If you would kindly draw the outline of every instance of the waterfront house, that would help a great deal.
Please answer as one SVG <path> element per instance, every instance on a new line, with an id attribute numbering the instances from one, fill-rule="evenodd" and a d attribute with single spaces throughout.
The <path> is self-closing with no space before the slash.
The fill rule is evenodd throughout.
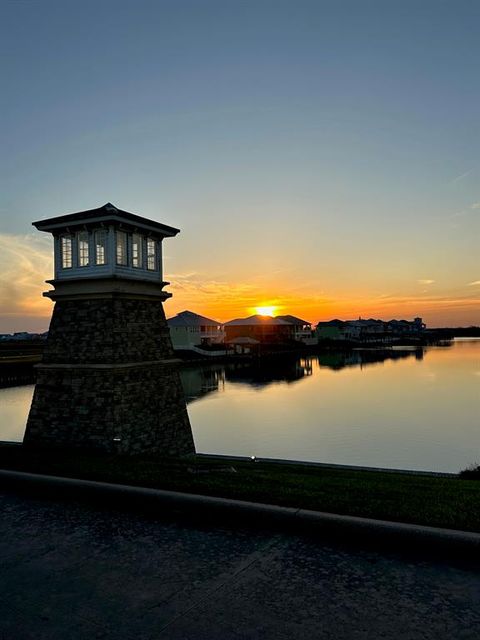
<path id="1" fill-rule="evenodd" d="M 311 323 L 292 315 L 280 315 L 275 318 L 283 320 L 289 323 L 293 326 L 293 336 L 295 341 L 308 345 L 312 345 L 317 343 L 317 339 L 315 334 L 312 330 Z"/>
<path id="2" fill-rule="evenodd" d="M 223 343 L 225 335 L 222 326 L 219 322 L 187 310 L 179 313 L 175 316 L 167 320 L 173 347 L 176 350 L 188 350 L 194 347 L 200 347 L 208 345 Z"/>
<path id="3" fill-rule="evenodd" d="M 319 322 L 315 330 L 319 340 L 325 339 L 368 342 L 390 342 L 396 338 L 408 336 L 418 336 L 423 332 L 426 326 L 423 322 L 421 318 L 416 318 L 412 321 L 402 320 L 395 320 L 385 321 L 378 319 L 364 319 L 360 318 L 356 320 L 342 321 L 337 319 L 326 322 Z"/>
<path id="4" fill-rule="evenodd" d="M 260 343 L 269 345 L 291 343 L 295 338 L 295 328 L 293 324 L 282 319 L 268 316 L 254 315 L 247 318 L 238 318 L 230 321 L 224 324 L 225 336 L 226 343 L 230 343 L 237 338 L 250 338 Z"/>
<path id="5" fill-rule="evenodd" d="M 411 322 L 404 320 L 391 320 L 386 323 L 386 330 L 393 334 L 399 335 L 410 334 L 419 335 L 426 329 L 426 325 L 419 316 L 417 317 Z"/>
<path id="6" fill-rule="evenodd" d="M 354 322 L 342 321 L 338 319 L 324 322 L 319 322 L 316 327 L 315 332 L 318 340 L 323 340 L 327 339 L 330 340 L 353 341 L 360 339 L 361 327 Z"/>

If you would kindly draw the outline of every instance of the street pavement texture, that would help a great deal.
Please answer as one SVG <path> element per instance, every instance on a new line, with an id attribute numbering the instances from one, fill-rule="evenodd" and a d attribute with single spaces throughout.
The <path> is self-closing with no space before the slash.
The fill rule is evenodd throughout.
<path id="1" fill-rule="evenodd" d="M 158 638 L 203 640 L 306 639 L 364 640 L 391 639 L 479 640 L 480 636 L 480 573 L 468 568 L 388 554 L 349 549 L 294 534 L 229 529 L 216 526 L 179 524 L 140 514 L 109 510 L 78 503 L 56 502 L 4 493 L 0 495 L 0 640 L 154 639 Z"/>

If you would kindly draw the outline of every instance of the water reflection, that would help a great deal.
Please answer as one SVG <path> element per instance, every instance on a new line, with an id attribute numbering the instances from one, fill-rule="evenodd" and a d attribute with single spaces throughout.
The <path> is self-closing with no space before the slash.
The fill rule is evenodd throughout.
<path id="1" fill-rule="evenodd" d="M 198 452 L 306 460 L 344 464 L 457 472 L 480 458 L 480 435 L 478 425 L 480 411 L 479 376 L 475 374 L 480 370 L 480 340 L 457 341 L 451 346 L 428 346 L 422 349 L 363 350 L 342 353 L 328 352 L 306 359 L 287 359 L 276 366 L 260 366 L 252 362 L 237 366 L 228 365 L 217 370 L 213 379 L 207 367 L 197 371 L 197 380 L 207 380 L 202 389 L 203 399 L 188 406 Z M 190 387 L 190 398 L 196 391 Z"/>
<path id="2" fill-rule="evenodd" d="M 223 365 L 211 365 L 207 367 L 200 367 L 196 366 L 186 368 L 181 370 L 180 375 L 184 393 L 187 404 L 199 399 L 210 393 L 215 392 L 224 387 L 225 381 L 225 369 Z"/>
<path id="3" fill-rule="evenodd" d="M 311 357 L 288 358 L 190 367 L 180 371 L 197 452 L 295 459 L 344 464 L 457 472 L 480 459 L 480 432 L 478 418 L 480 414 L 480 340 L 456 340 L 452 346 L 428 346 L 423 349 L 362 350 L 342 353 L 331 351 Z M 32 396 L 32 385 L 0 390 L 0 439 L 22 441 Z"/>
<path id="4" fill-rule="evenodd" d="M 254 389 L 261 389 L 278 383 L 293 384 L 312 376 L 315 366 L 338 371 L 350 367 L 357 367 L 361 369 L 384 363 L 389 360 L 393 361 L 411 358 L 420 361 L 424 358 L 424 348 L 419 347 L 408 349 L 380 349 L 360 350 L 337 352 L 333 351 L 311 356 L 286 356 L 245 361 L 234 363 L 188 367 L 181 371 L 181 379 L 187 403 L 191 403 L 209 394 L 224 390 L 226 382 L 236 385 L 246 385 Z"/>

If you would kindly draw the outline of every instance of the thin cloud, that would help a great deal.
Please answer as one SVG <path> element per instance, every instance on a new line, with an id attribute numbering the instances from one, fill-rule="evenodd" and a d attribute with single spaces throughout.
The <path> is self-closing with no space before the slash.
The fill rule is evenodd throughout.
<path id="1" fill-rule="evenodd" d="M 461 174 L 452 179 L 449 184 L 455 184 L 461 181 L 470 175 L 475 169 L 475 167 L 472 167 L 472 168 Z"/>
<path id="2" fill-rule="evenodd" d="M 181 274 L 171 274 L 168 276 L 172 279 L 179 280 L 185 280 L 189 281 L 195 278 L 199 278 L 199 274 L 196 273 L 198 272 L 189 272 L 191 273 Z"/>
<path id="3" fill-rule="evenodd" d="M 471 286 L 475 286 L 480 285 L 480 280 L 478 280 L 468 283 L 470 287 Z"/>
<path id="4" fill-rule="evenodd" d="M 8 320 L 15 317 L 33 317 L 44 318 L 51 313 L 51 303 L 42 296 L 42 291 L 46 290 L 45 279 L 52 276 L 53 270 L 53 264 L 51 239 L 30 235 L 0 234 L 0 320 Z"/>
<path id="5" fill-rule="evenodd" d="M 414 305 L 423 306 L 428 305 L 432 307 L 443 306 L 447 308 L 454 306 L 463 307 L 480 307 L 480 298 L 476 297 L 464 296 L 453 297 L 445 296 L 393 296 L 389 299 L 385 298 L 383 301 L 383 306 L 405 306 Z"/>
<path id="6" fill-rule="evenodd" d="M 459 210 L 449 215 L 448 217 L 453 220 L 473 215 L 472 211 L 475 211 L 480 210 L 480 202 L 475 202 L 470 205 L 467 209 Z"/>
<path id="7" fill-rule="evenodd" d="M 431 279 L 419 279 L 418 282 L 419 284 L 426 285 L 430 285 L 435 283 L 435 280 Z"/>

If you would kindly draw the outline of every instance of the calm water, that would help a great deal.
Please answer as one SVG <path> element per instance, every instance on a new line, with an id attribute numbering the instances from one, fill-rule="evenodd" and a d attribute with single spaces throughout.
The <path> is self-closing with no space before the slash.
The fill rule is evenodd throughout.
<path id="1" fill-rule="evenodd" d="M 331 353 L 316 357 L 275 360 L 269 365 L 214 365 L 186 369 L 182 373 L 189 413 L 198 452 L 294 459 L 344 464 L 445 471 L 457 471 L 480 460 L 480 340 L 457 340 L 449 347 L 429 347 L 421 350 L 355 351 L 349 354 Z M 0 439 L 21 441 L 34 386 L 0 389 Z"/>

